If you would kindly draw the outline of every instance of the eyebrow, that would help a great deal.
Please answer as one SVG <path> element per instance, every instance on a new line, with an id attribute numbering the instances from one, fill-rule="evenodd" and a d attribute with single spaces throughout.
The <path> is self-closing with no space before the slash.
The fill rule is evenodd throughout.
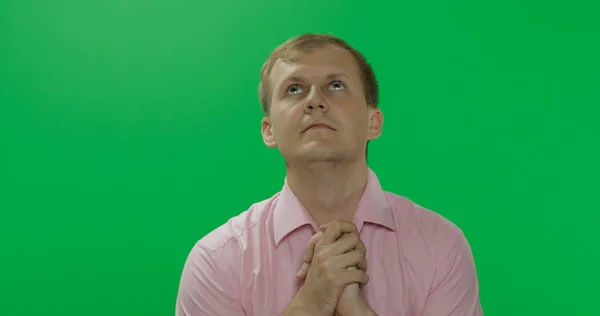
<path id="1" fill-rule="evenodd" d="M 351 77 L 345 74 L 341 73 L 332 73 L 325 76 L 325 80 L 332 80 L 338 78 L 347 78 L 351 79 Z M 304 83 L 305 81 L 304 77 L 298 76 L 290 76 L 283 81 L 284 83 L 291 82 L 295 82 Z"/>

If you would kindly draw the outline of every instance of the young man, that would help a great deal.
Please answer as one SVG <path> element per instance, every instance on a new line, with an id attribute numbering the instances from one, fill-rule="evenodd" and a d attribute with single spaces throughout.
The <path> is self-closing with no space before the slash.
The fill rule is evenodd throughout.
<path id="1" fill-rule="evenodd" d="M 269 148 L 278 148 L 285 161 L 287 174 L 282 190 L 269 199 L 255 204 L 200 240 L 191 251 L 183 271 L 176 306 L 177 316 L 196 316 L 345 315 L 482 316 L 477 277 L 470 248 L 461 230 L 443 217 L 400 196 L 382 190 L 375 174 L 366 164 L 367 143 L 378 137 L 382 131 L 383 117 L 378 107 L 378 88 L 374 73 L 362 55 L 339 38 L 321 34 L 306 34 L 287 41 L 273 51 L 262 68 L 259 95 L 264 113 L 261 130 L 264 142 Z"/>

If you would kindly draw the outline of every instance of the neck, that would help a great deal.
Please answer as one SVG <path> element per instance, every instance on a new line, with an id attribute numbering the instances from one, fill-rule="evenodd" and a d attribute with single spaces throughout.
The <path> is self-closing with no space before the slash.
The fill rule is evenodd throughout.
<path id="1" fill-rule="evenodd" d="M 334 220 L 343 220 L 352 221 L 356 210 L 367 183 L 367 164 L 363 161 L 349 163 L 331 162 L 318 162 L 305 165 L 287 165 L 287 181 L 290 188 L 318 226 L 328 223 Z"/>

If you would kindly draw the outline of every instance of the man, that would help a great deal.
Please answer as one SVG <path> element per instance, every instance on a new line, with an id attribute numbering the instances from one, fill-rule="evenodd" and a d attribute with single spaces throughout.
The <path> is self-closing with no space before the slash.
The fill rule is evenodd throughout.
<path id="1" fill-rule="evenodd" d="M 282 190 L 269 199 L 255 204 L 200 240 L 191 251 L 183 270 L 176 306 L 177 316 L 306 315 L 316 316 L 341 315 L 482 316 L 477 277 L 470 248 L 461 230 L 441 216 L 402 197 L 382 190 L 375 174 L 366 164 L 367 143 L 380 136 L 384 119 L 378 105 L 378 88 L 374 73 L 362 55 L 339 38 L 320 34 L 306 34 L 288 40 L 272 52 L 262 69 L 259 94 L 264 113 L 261 130 L 264 142 L 269 148 L 278 148 L 286 163 L 286 177 Z"/>

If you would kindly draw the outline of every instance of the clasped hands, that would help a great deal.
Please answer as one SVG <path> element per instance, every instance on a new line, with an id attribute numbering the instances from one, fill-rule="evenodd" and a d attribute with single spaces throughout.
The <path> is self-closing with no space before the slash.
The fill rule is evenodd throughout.
<path id="1" fill-rule="evenodd" d="M 310 238 L 305 254 L 303 266 L 296 276 L 305 281 L 299 292 L 300 296 L 312 307 L 314 315 L 361 316 L 374 314 L 362 296 L 361 289 L 368 282 L 366 252 L 366 247 L 360 239 L 356 226 L 352 222 L 344 221 L 336 221 L 320 226 L 321 230 Z"/>

